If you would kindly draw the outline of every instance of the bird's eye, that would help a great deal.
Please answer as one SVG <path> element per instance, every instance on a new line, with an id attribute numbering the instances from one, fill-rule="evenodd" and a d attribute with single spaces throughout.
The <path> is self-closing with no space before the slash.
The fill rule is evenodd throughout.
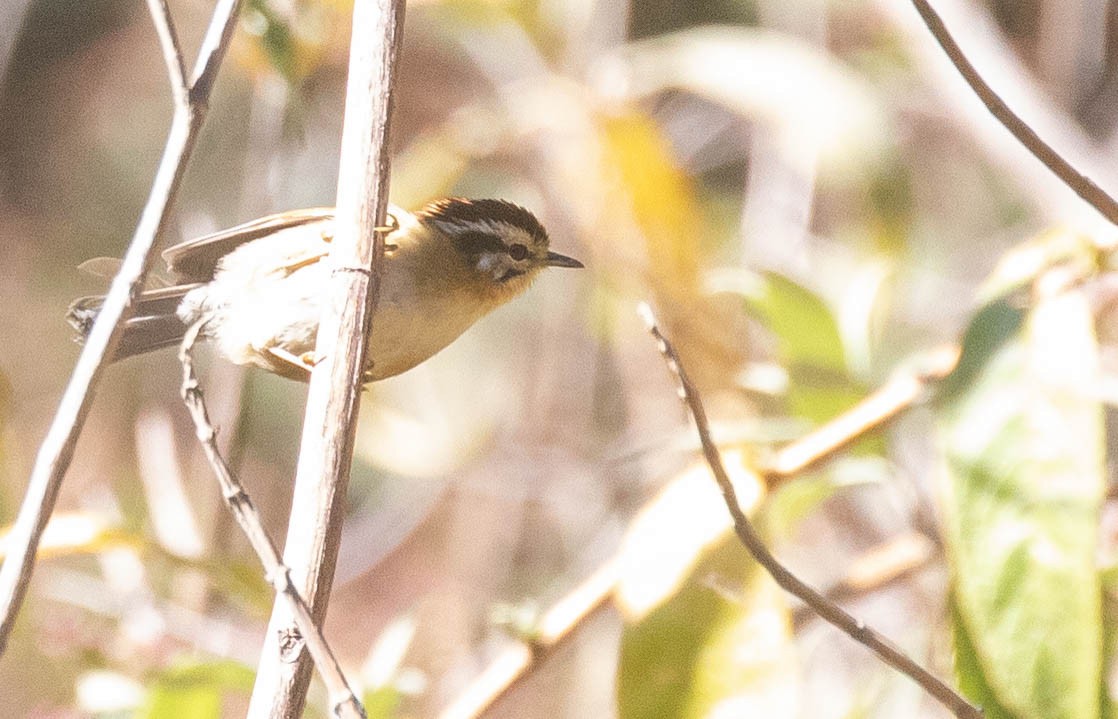
<path id="1" fill-rule="evenodd" d="M 525 245 L 517 243 L 510 246 L 508 252 L 511 258 L 516 261 L 520 261 L 526 259 L 529 254 L 528 248 Z"/>

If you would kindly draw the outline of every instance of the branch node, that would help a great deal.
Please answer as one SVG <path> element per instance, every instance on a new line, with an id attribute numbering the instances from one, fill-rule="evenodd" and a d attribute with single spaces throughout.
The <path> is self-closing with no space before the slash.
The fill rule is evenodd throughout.
<path id="1" fill-rule="evenodd" d="M 294 626 L 289 626 L 278 630 L 277 635 L 281 661 L 288 664 L 293 663 L 298 660 L 302 653 L 305 645 L 305 641 L 300 631 Z"/>
<path id="2" fill-rule="evenodd" d="M 280 599 L 291 609 L 299 629 L 291 629 L 280 637 L 281 657 L 293 657 L 284 661 L 296 661 L 305 642 L 326 685 L 334 697 L 344 697 L 343 705 L 360 707 L 360 703 L 350 688 L 332 651 L 293 582 L 288 567 L 279 560 L 279 554 L 248 494 L 232 472 L 216 445 L 214 429 L 208 418 L 204 397 L 194 370 L 192 350 L 204 322 L 198 322 L 188 328 L 181 345 L 179 355 L 183 369 L 182 395 L 195 425 L 196 432 L 229 509 L 243 530 L 265 571 L 265 577 Z M 354 712 L 363 716 L 363 708 Z"/>

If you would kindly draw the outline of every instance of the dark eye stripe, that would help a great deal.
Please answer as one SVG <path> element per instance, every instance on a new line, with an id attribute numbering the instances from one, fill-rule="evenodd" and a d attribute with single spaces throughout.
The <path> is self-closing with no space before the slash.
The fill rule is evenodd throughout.
<path id="1" fill-rule="evenodd" d="M 506 249 L 504 243 L 496 236 L 481 232 L 468 232 L 454 236 L 454 242 L 462 253 L 473 256 L 478 256 L 487 252 L 492 253 L 504 252 Z"/>

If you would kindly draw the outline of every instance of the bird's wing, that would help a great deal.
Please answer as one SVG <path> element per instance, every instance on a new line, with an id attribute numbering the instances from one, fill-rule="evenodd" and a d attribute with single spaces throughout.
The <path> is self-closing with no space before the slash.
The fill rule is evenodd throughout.
<path id="1" fill-rule="evenodd" d="M 210 280 L 220 259 L 242 244 L 281 230 L 319 221 L 332 220 L 335 212 L 333 208 L 313 208 L 285 212 L 264 217 L 224 230 L 180 243 L 165 250 L 162 255 L 172 273 L 182 281 L 204 282 Z"/>

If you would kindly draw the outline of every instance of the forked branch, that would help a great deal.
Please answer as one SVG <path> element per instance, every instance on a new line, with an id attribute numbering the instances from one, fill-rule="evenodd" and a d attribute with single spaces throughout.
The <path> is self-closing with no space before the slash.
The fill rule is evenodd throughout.
<path id="1" fill-rule="evenodd" d="M 5 647 L 29 583 L 39 542 L 52 511 L 103 370 L 116 349 L 122 320 L 129 314 L 134 296 L 140 291 L 150 265 L 156 242 L 164 231 L 172 204 L 207 112 L 210 92 L 234 31 L 240 0 L 219 0 L 199 52 L 189 89 L 184 92 L 182 59 L 165 1 L 148 1 L 159 34 L 175 99 L 175 109 L 165 148 L 145 206 L 132 239 L 85 343 L 33 466 L 27 491 L 9 538 L 10 550 L 0 572 L 0 653 Z"/>

